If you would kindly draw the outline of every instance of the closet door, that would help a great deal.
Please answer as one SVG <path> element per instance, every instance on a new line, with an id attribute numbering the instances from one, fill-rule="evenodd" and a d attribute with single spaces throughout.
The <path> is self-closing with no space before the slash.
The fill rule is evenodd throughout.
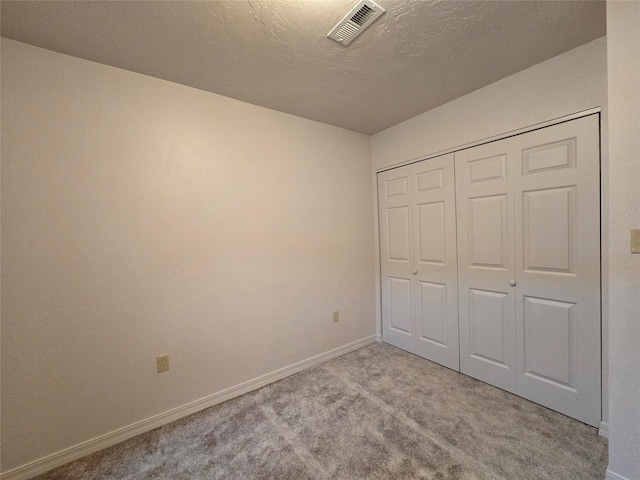
<path id="1" fill-rule="evenodd" d="M 458 308 L 455 203 L 455 188 L 453 154 L 420 162 L 412 166 L 411 173 L 413 192 L 412 196 L 414 253 L 414 306 L 416 341 L 416 354 L 453 369 L 459 370 Z"/>
<path id="2" fill-rule="evenodd" d="M 383 337 L 386 342 L 453 369 L 459 370 L 455 196 L 453 154 L 449 154 L 378 174 L 381 259 Z"/>
<path id="3" fill-rule="evenodd" d="M 515 290 L 512 284 L 515 278 L 513 176 L 510 167 L 515 154 L 512 143 L 507 139 L 455 153 L 458 235 L 458 276 L 460 324 L 460 371 L 474 377 L 513 393 L 516 391 L 516 365 Z"/>
<path id="4" fill-rule="evenodd" d="M 600 375 L 600 275 L 599 116 L 586 117 L 456 153 L 456 176 L 458 216 L 461 362 L 461 371 L 594 426 L 599 423 L 601 394 Z"/>
<path id="5" fill-rule="evenodd" d="M 383 336 L 385 342 L 411 352 L 415 352 L 415 331 L 413 323 L 412 286 L 413 272 L 411 196 L 410 191 L 410 178 L 411 166 L 406 166 L 378 174 L 380 240 Z"/>
<path id="6" fill-rule="evenodd" d="M 518 368 L 517 393 L 522 396 L 596 427 L 601 419 L 600 270 L 599 132 L 599 115 L 587 117 L 518 136 L 518 153 L 515 166 L 516 256 L 517 297 L 516 303 L 517 361 Z"/>

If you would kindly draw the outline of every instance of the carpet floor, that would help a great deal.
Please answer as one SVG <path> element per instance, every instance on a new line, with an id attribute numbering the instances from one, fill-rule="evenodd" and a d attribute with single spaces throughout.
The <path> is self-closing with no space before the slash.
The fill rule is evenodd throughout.
<path id="1" fill-rule="evenodd" d="M 516 479 L 603 480 L 607 463 L 607 442 L 591 427 L 518 397 L 385 344 L 374 344 L 255 391 L 197 413 L 41 475 L 38 480 L 81 479 L 296 479 Z"/>

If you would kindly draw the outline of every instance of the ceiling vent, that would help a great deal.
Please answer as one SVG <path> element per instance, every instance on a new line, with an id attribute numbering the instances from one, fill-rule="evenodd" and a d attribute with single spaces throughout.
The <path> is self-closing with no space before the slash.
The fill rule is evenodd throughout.
<path id="1" fill-rule="evenodd" d="M 331 31 L 327 36 L 346 46 L 368 27 L 380 16 L 386 11 L 384 9 L 372 1 L 368 0 L 361 0 Z"/>

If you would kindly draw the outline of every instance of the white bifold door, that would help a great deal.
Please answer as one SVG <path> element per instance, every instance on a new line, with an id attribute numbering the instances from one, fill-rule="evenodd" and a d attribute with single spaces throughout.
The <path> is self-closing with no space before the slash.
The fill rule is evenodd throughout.
<path id="1" fill-rule="evenodd" d="M 455 195 L 453 153 L 380 173 L 378 177 L 381 262 L 383 334 L 386 342 L 453 369 L 459 370 L 459 354 Z"/>
<path id="2" fill-rule="evenodd" d="M 463 372 L 594 426 L 600 422 L 601 374 L 599 138 L 599 116 L 593 115 L 455 153 L 458 252 L 458 271 L 460 338 L 460 368 Z"/>

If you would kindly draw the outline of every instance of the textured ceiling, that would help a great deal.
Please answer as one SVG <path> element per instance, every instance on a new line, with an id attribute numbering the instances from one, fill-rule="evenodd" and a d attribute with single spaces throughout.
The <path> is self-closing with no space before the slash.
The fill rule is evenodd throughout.
<path id="1" fill-rule="evenodd" d="M 378 0 L 387 12 L 346 48 L 325 36 L 356 2 L 351 0 L 144 1 L 29 1 L 1 1 L 1 36 L 60 52 L 186 85 L 370 135 L 535 64 L 605 35 L 605 2 L 596 1 L 502 1 Z"/>

